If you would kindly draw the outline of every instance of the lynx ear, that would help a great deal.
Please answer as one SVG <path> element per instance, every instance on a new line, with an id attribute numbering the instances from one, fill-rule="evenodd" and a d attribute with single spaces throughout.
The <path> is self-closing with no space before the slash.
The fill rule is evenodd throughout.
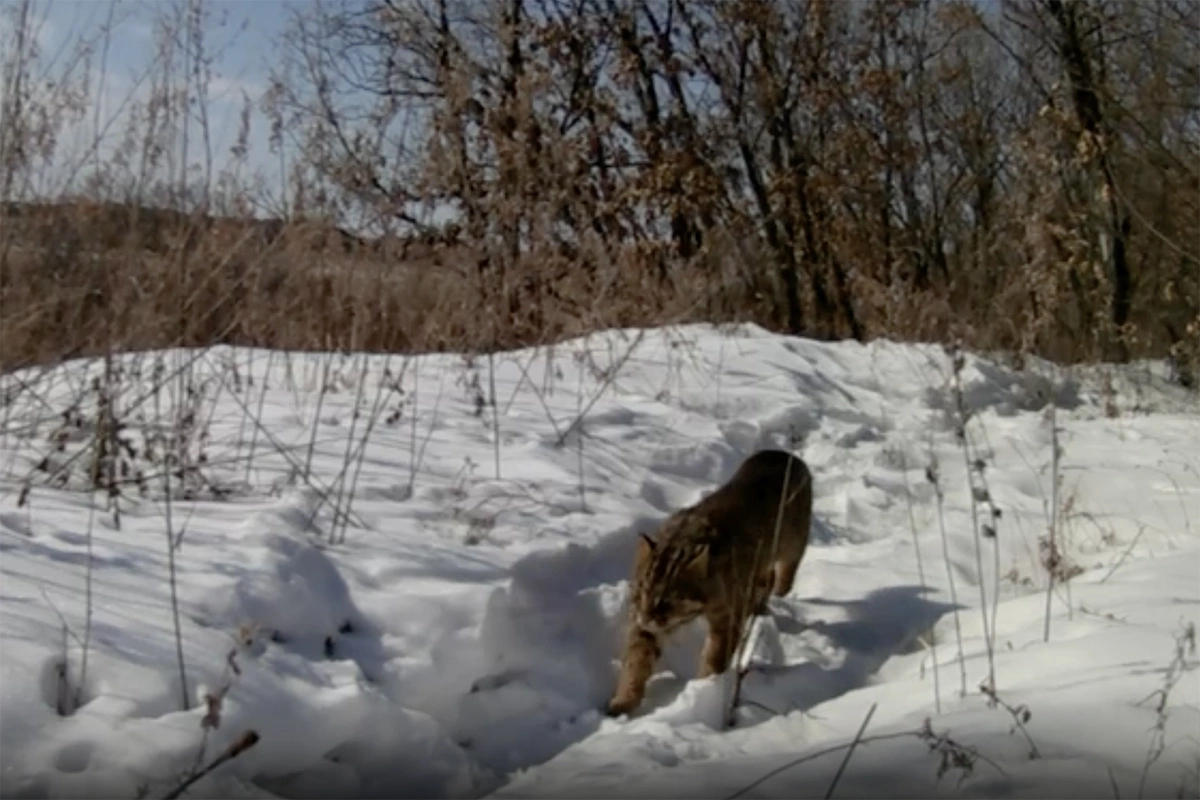
<path id="1" fill-rule="evenodd" d="M 639 552 L 653 553 L 656 548 L 656 542 L 645 533 L 639 532 L 639 539 L 638 546 Z"/>

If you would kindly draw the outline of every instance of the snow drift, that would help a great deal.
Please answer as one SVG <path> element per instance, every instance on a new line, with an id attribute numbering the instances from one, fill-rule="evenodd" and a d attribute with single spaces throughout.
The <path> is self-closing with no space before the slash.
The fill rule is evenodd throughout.
<path id="1" fill-rule="evenodd" d="M 1200 791 L 1200 697 L 1193 636 L 1200 609 L 1200 482 L 1196 396 L 1170 385 L 1158 364 L 1067 370 L 1036 360 L 1019 370 L 969 354 L 955 377 L 952 356 L 935 346 L 811 342 L 748 328 L 691 327 L 611 333 L 482 359 L 279 353 L 222 348 L 124 356 L 116 405 L 135 453 L 119 515 L 85 484 L 86 447 L 95 437 L 94 361 L 4 376 L 3 508 L 0 512 L 0 793 L 7 797 L 163 796 L 251 729 L 259 742 L 196 782 L 194 796 L 295 797 L 787 797 L 825 795 L 869 709 L 872 719 L 837 780 L 838 796 L 995 796 L 1196 796 Z M 752 642 L 734 728 L 723 729 L 733 675 L 694 681 L 703 622 L 672 642 L 642 708 L 630 718 L 606 719 L 599 712 L 613 687 L 635 536 L 727 478 L 745 456 L 763 447 L 791 447 L 812 465 L 816 498 L 813 540 L 790 597 L 774 599 Z M 191 410 L 189 485 L 167 494 L 151 469 L 137 466 L 183 408 Z M 1046 639 L 1048 563 L 1063 578 L 1051 592 Z M 994 674 L 997 703 L 979 691 Z"/>

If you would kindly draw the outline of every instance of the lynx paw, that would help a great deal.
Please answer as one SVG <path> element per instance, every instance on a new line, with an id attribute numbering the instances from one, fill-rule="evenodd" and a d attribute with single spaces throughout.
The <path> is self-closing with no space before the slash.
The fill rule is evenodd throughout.
<path id="1" fill-rule="evenodd" d="M 613 697 L 607 704 L 605 708 L 605 714 L 610 717 L 618 717 L 632 712 L 640 702 L 631 698 Z"/>

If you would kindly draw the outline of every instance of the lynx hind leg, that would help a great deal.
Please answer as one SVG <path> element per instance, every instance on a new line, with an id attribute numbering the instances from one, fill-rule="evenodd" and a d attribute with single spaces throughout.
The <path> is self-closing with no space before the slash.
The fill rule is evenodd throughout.
<path id="1" fill-rule="evenodd" d="M 606 713 L 610 716 L 618 716 L 632 712 L 639 706 L 644 698 L 646 685 L 653 673 L 653 670 L 661 651 L 660 645 L 654 634 L 636 628 L 631 630 L 623 657 L 616 689 L 606 708 Z"/>

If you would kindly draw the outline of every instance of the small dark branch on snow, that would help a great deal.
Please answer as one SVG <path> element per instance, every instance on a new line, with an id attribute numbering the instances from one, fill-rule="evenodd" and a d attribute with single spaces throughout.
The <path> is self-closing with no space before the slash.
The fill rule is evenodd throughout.
<path id="1" fill-rule="evenodd" d="M 933 732 L 930 718 L 926 718 L 921 728 L 866 737 L 857 736 L 850 742 L 833 746 L 793 759 L 771 771 L 729 796 L 724 800 L 736 800 L 772 778 L 796 766 L 843 750 L 855 748 L 859 745 L 906 738 L 918 738 L 925 742 L 931 751 L 939 754 L 940 758 L 937 774 L 939 780 L 950 770 L 960 770 L 960 783 L 971 774 L 977 761 L 982 761 L 992 767 L 998 774 L 1007 777 L 1007 773 L 993 760 L 979 753 L 975 747 L 957 742 L 947 733 L 940 734 Z"/>
<path id="2" fill-rule="evenodd" d="M 1121 796 L 1118 784 L 1114 773 L 1110 765 L 1107 769 L 1111 787 L 1113 792 L 1113 797 L 1117 800 L 1121 800 Z"/>
<path id="3" fill-rule="evenodd" d="M 242 753 L 256 745 L 259 740 L 259 736 L 254 730 L 247 730 L 224 751 L 203 769 L 194 773 L 163 797 L 163 800 L 174 800 L 182 795 L 188 788 L 226 762 L 235 758 Z"/>
<path id="4" fill-rule="evenodd" d="M 1139 706 L 1152 698 L 1156 698 L 1155 708 L 1156 720 L 1150 735 L 1150 739 L 1138 787 L 1138 798 L 1144 797 L 1146 784 L 1151 767 L 1160 759 L 1167 749 L 1166 727 L 1170 712 L 1168 705 L 1170 694 L 1185 673 L 1197 667 L 1193 659 L 1197 651 L 1196 628 L 1194 622 L 1185 622 L 1175 636 L 1173 656 L 1164 676 L 1162 687 L 1156 690 L 1138 703 Z"/>
<path id="5" fill-rule="evenodd" d="M 1014 707 L 1001 698 L 996 691 L 985 682 L 980 685 L 980 691 L 989 698 L 991 704 L 1000 706 L 1011 714 L 1014 722 L 1014 727 L 1009 734 L 1019 729 L 1029 745 L 1029 758 L 1032 760 L 1041 759 L 1041 754 L 1025 725 L 1033 718 L 1031 711 L 1024 703 Z"/>
<path id="6" fill-rule="evenodd" d="M 877 707 L 878 703 L 873 703 L 863 720 L 845 756 L 833 778 L 825 795 L 825 800 L 831 798 L 836 787 L 862 737 Z"/>

